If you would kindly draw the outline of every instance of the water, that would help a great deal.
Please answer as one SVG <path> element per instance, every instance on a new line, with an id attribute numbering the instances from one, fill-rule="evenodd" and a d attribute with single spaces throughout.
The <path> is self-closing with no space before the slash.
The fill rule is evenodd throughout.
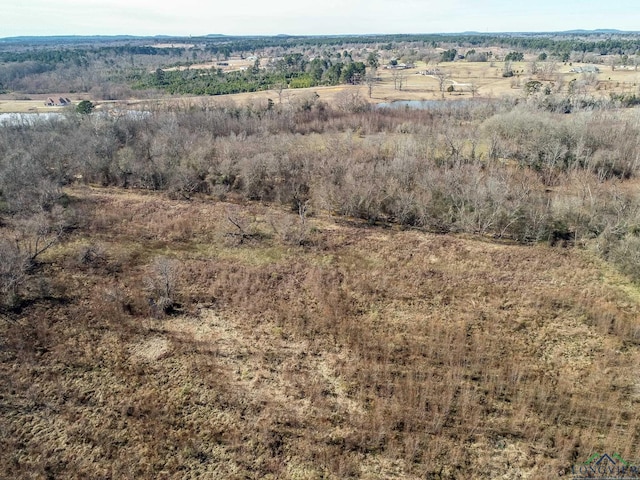
<path id="1" fill-rule="evenodd" d="M 33 125 L 38 122 L 63 119 L 64 114 L 57 112 L 46 112 L 42 113 L 0 113 L 0 125 L 4 126 L 7 125 L 11 126 L 24 125 Z"/>
<path id="2" fill-rule="evenodd" d="M 42 113 L 0 113 L 0 126 L 17 126 L 22 125 L 31 126 L 41 122 L 56 120 L 62 120 L 66 115 L 59 112 L 44 112 Z M 107 112 L 95 112 L 91 115 L 96 115 L 104 117 L 115 116 L 122 114 L 125 118 L 135 120 L 142 120 L 151 116 L 151 112 L 138 110 L 124 110 L 116 114 Z"/>
<path id="3" fill-rule="evenodd" d="M 469 106 L 472 100 L 457 100 L 453 101 L 441 100 L 398 100 L 400 101 L 386 102 L 377 104 L 375 108 L 405 109 L 404 108 L 424 110 L 436 110 L 463 107 Z"/>

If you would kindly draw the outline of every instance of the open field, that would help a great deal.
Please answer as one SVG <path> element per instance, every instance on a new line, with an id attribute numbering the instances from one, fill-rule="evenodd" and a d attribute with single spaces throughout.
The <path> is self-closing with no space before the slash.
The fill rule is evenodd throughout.
<path id="1" fill-rule="evenodd" d="M 444 100 L 457 100 L 474 97 L 469 86 L 473 85 L 477 90 L 475 97 L 482 98 L 525 97 L 522 87 L 531 76 L 523 73 L 511 78 L 502 77 L 504 63 L 498 62 L 492 67 L 490 62 L 473 63 L 467 62 L 459 62 L 447 64 L 441 64 L 436 67 L 419 62 L 415 68 L 396 71 L 405 77 L 402 90 L 397 89 L 394 84 L 394 70 L 378 69 L 379 82 L 374 85 L 370 101 L 376 103 L 404 100 L 435 100 L 443 98 L 437 79 L 432 76 L 420 75 L 421 71 L 438 68 L 451 74 L 445 85 L 454 85 L 455 91 L 444 93 Z M 597 75 L 598 89 L 595 85 L 584 91 L 595 96 L 608 97 L 610 93 L 637 93 L 640 86 L 640 72 L 629 70 L 610 71 L 604 66 L 600 66 L 601 71 Z M 297 98 L 315 91 L 323 100 L 333 103 L 339 100 L 341 92 L 358 92 L 363 99 L 368 99 L 368 89 L 366 85 L 349 86 L 344 85 L 335 87 L 314 87 L 306 89 L 298 89 L 286 90 L 283 94 L 284 99 Z M 278 94 L 274 91 L 266 91 L 222 96 L 241 103 L 267 99 L 278 100 Z M 579 79 L 581 75 L 571 72 L 571 66 L 563 65 L 558 70 L 560 81 L 566 87 L 572 79 Z M 527 72 L 527 62 L 515 62 L 512 69 L 522 72 Z M 543 83 L 558 83 L 556 77 Z"/>
<path id="2" fill-rule="evenodd" d="M 70 99 L 72 104 L 76 104 L 82 100 L 90 99 L 90 95 L 86 94 L 59 93 L 47 94 L 21 94 L 11 93 L 9 94 L 0 94 L 0 113 L 34 113 L 57 112 L 63 111 L 67 107 L 55 106 L 46 106 L 45 103 L 48 98 L 57 99 L 61 97 Z"/>
<path id="3" fill-rule="evenodd" d="M 637 288 L 587 253 L 541 245 L 532 247 L 490 243 L 477 239 L 380 228 L 320 215 L 309 219 L 311 242 L 306 248 L 289 244 L 284 233 L 299 221 L 297 214 L 257 204 L 242 205 L 201 199 L 189 202 L 169 200 L 162 195 L 77 187 L 66 192 L 87 220 L 82 228 L 45 256 L 41 275 L 48 277 L 49 300 L 25 308 L 19 315 L 1 318 L 0 466 L 9 478 L 166 478 L 202 476 L 212 478 L 555 478 L 595 452 L 612 450 L 634 459 L 640 446 L 640 426 L 637 421 L 640 301 Z M 148 285 L 159 279 L 158 259 L 176 267 L 171 275 L 178 311 L 168 316 L 154 314 Z M 246 224 L 254 236 L 239 244 L 229 215 Z"/>
<path id="4" fill-rule="evenodd" d="M 56 112 L 62 111 L 65 107 L 45 106 L 44 103 L 44 99 L 15 100 L 11 99 L 0 99 L 0 113 L 33 113 Z"/>
<path id="5" fill-rule="evenodd" d="M 207 97 L 169 97 L 158 99 L 159 103 L 193 101 L 197 104 L 223 102 L 231 100 L 240 104 L 255 102 L 266 102 L 269 98 L 276 102 L 281 101 L 285 103 L 317 93 L 320 99 L 333 104 L 338 103 L 347 91 L 349 95 L 356 94 L 368 101 L 376 103 L 403 100 L 435 100 L 443 98 L 437 79 L 431 75 L 421 75 L 422 70 L 439 69 L 450 74 L 445 85 L 454 87 L 454 91 L 444 93 L 444 100 L 457 100 L 474 97 L 481 98 L 526 97 L 523 86 L 529 80 L 539 78 L 528 74 L 529 62 L 514 62 L 512 69 L 518 73 L 513 77 L 505 78 L 501 75 L 505 65 L 501 62 L 462 62 L 455 62 L 430 66 L 418 61 L 416 68 L 397 71 L 403 78 L 402 90 L 395 87 L 394 71 L 378 68 L 379 81 L 374 85 L 370 99 L 366 85 L 345 85 L 284 90 L 281 95 L 274 90 Z M 614 71 L 604 65 L 599 65 L 600 71 L 589 85 L 583 87 L 579 94 L 608 98 L 611 93 L 626 94 L 638 94 L 640 86 L 640 71 L 619 69 Z M 44 107 L 44 100 L 51 94 L 27 95 L 0 94 L 0 113 L 20 113 L 54 111 L 60 107 Z M 570 72 L 574 66 L 560 65 L 549 79 L 541 78 L 543 84 L 566 91 L 571 81 L 583 79 L 583 74 Z M 76 102 L 88 98 L 99 105 L 135 105 L 136 99 L 117 101 L 101 101 L 88 95 L 56 94 L 72 98 Z M 223 69 L 230 71 L 249 67 L 253 62 L 248 60 L 232 59 Z M 216 68 L 216 62 L 191 68 Z M 475 95 L 470 91 L 473 84 Z"/>
<path id="6" fill-rule="evenodd" d="M 226 60 L 220 60 L 212 59 L 211 61 L 204 63 L 198 63 L 190 65 L 191 66 L 172 67 L 164 69 L 165 71 L 195 69 L 219 69 L 225 72 L 240 71 L 252 67 L 255 63 L 255 59 L 249 59 L 238 57 L 232 57 Z M 269 59 L 261 59 L 260 65 L 263 67 L 267 65 Z"/>

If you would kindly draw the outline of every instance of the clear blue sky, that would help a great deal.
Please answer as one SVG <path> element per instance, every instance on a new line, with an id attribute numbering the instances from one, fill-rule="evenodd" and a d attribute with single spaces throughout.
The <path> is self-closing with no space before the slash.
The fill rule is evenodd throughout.
<path id="1" fill-rule="evenodd" d="M 640 30 L 640 3 L 636 0 L 595 1 L 591 0 L 530 0 L 525 2 L 510 0 L 426 0 L 327 0 L 312 2 L 297 0 L 224 0 L 220 1 L 191 0 L 0 0 L 0 37 L 24 35 L 86 35 L 90 34 L 173 35 L 202 35 L 212 33 L 234 34 L 281 34 L 429 33 L 473 31 L 488 32 L 517 31 L 554 31 L 576 29 L 613 28 L 623 30 Z"/>

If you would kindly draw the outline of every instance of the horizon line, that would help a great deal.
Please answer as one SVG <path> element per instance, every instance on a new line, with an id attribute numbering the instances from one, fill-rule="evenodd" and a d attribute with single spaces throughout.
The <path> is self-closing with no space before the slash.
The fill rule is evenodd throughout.
<path id="1" fill-rule="evenodd" d="M 623 30 L 611 28 L 599 28 L 595 29 L 544 30 L 502 31 L 477 31 L 471 30 L 455 32 L 423 32 L 363 33 L 290 34 L 286 33 L 270 34 L 226 34 L 222 33 L 192 34 L 132 34 L 128 33 L 114 34 L 77 34 L 73 33 L 65 34 L 39 35 L 16 35 L 4 37 L 0 37 L 0 40 L 39 38 L 120 38 L 124 37 L 137 39 L 152 38 L 191 38 L 224 37 L 230 38 L 257 37 L 267 38 L 286 37 L 364 37 L 387 36 L 402 35 L 407 36 L 434 35 L 477 35 L 481 36 L 500 35 L 563 34 L 640 34 L 640 30 Z"/>

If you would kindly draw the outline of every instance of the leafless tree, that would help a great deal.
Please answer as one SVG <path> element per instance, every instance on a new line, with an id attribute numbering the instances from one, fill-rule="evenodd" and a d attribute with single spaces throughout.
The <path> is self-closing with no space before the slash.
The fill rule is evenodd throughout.
<path id="1" fill-rule="evenodd" d="M 443 99 L 444 99 L 446 88 L 446 84 L 448 80 L 449 82 L 450 77 L 450 73 L 446 71 L 442 70 L 437 70 L 434 74 L 438 82 L 439 88 L 440 91 Z"/>
<path id="2" fill-rule="evenodd" d="M 336 103 L 339 109 L 345 112 L 355 113 L 365 111 L 369 107 L 369 103 L 362 97 L 359 90 L 348 90 L 341 91 L 336 97 Z"/>
<path id="3" fill-rule="evenodd" d="M 12 306 L 17 302 L 19 287 L 24 281 L 29 263 L 28 259 L 24 253 L 20 251 L 17 245 L 6 239 L 0 240 L 0 306 Z"/>
<path id="4" fill-rule="evenodd" d="M 274 231 L 280 238 L 284 242 L 289 244 L 301 246 L 308 242 L 310 230 L 307 220 L 308 211 L 311 203 L 308 201 L 299 201 L 297 207 L 297 219 L 289 215 L 284 217 L 278 216 L 273 216 L 270 220 L 270 224 Z"/>
<path id="5" fill-rule="evenodd" d="M 65 213 L 61 206 L 57 206 L 50 212 L 41 212 L 33 216 L 18 222 L 15 242 L 19 250 L 25 257 L 30 265 L 36 262 L 37 258 L 52 247 L 59 242 L 63 235 L 66 227 Z"/>
<path id="6" fill-rule="evenodd" d="M 286 85 L 284 82 L 280 82 L 276 84 L 275 83 L 274 88 L 278 96 L 278 103 L 282 105 L 282 100 L 283 90 L 285 89 Z"/>
<path id="7" fill-rule="evenodd" d="M 365 84 L 367 85 L 369 98 L 372 98 L 373 89 L 375 85 L 377 82 L 377 70 L 375 69 L 370 69 L 365 76 Z"/>
<path id="8" fill-rule="evenodd" d="M 544 80 L 552 80 L 554 75 L 558 68 L 558 63 L 551 61 L 542 62 L 537 64 L 537 75 L 539 79 Z"/>
<path id="9" fill-rule="evenodd" d="M 403 87 L 403 85 L 406 80 L 406 76 L 403 72 L 398 70 L 394 70 L 392 74 L 392 77 L 394 81 L 394 89 L 401 91 Z"/>
<path id="10" fill-rule="evenodd" d="M 180 265 L 180 261 L 162 256 L 155 259 L 150 268 L 150 274 L 145 280 L 145 285 L 150 296 L 149 300 L 152 307 L 156 314 L 167 313 L 173 309 L 175 304 L 177 284 L 179 279 Z"/>
<path id="11" fill-rule="evenodd" d="M 555 92 L 561 92 L 563 89 L 565 85 L 565 81 L 564 76 L 560 73 L 556 73 L 555 76 L 555 80 L 552 84 L 552 87 Z"/>

